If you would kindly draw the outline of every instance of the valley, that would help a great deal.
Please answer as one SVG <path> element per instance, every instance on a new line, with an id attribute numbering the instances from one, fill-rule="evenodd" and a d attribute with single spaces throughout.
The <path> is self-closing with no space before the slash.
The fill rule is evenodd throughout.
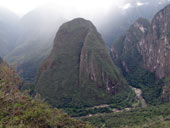
<path id="1" fill-rule="evenodd" d="M 135 93 L 137 98 L 138 98 L 138 102 L 137 100 L 136 105 L 130 108 L 125 108 L 121 109 L 113 108 L 111 104 L 102 104 L 97 106 L 86 108 L 84 109 L 88 111 L 89 111 L 88 115 L 86 115 L 75 117 L 77 119 L 82 119 L 90 117 L 98 117 L 102 113 L 106 114 L 107 113 L 122 113 L 128 111 L 134 110 L 138 108 L 146 108 L 147 106 L 145 99 L 142 97 L 142 93 L 141 89 L 136 89 L 138 88 L 131 87 L 134 92 Z M 95 110 L 102 110 L 100 111 L 99 111 L 95 113 L 93 111 Z M 91 114 L 90 112 L 91 110 Z"/>
<path id="2" fill-rule="evenodd" d="M 67 9 L 65 4 L 60 7 L 49 5 L 40 6 L 31 10 L 20 17 L 6 8 L 0 7 L 0 128 L 99 128 L 170 128 L 170 31 L 170 0 L 126 0 L 116 4 L 111 2 L 108 10 L 103 8 L 106 1 L 101 5 L 102 9 L 82 12 L 76 9 L 70 8 L 69 4 Z M 90 3 L 86 9 L 95 3 Z M 79 2 L 72 2 L 76 5 Z"/>

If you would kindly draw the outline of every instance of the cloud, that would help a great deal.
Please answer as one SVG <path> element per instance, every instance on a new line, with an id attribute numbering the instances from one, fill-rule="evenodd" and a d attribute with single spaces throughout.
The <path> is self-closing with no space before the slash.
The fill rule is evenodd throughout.
<path id="1" fill-rule="evenodd" d="M 137 2 L 136 4 L 137 6 L 141 6 L 149 4 L 148 2 Z"/>
<path id="2" fill-rule="evenodd" d="M 123 7 L 122 5 L 122 9 L 126 10 L 127 9 L 131 8 L 132 6 L 132 4 L 130 3 L 125 4 Z"/>

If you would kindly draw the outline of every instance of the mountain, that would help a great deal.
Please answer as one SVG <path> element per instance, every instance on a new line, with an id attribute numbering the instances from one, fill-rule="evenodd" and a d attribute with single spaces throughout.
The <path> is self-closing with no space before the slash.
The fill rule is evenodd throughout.
<path id="1" fill-rule="evenodd" d="M 144 63 L 143 58 L 139 50 L 139 46 L 140 42 L 147 34 L 150 28 L 150 24 L 149 21 L 143 18 L 139 18 L 133 25 L 131 25 L 129 29 L 124 36 L 122 36 L 114 43 L 113 44 L 110 51 L 113 60 L 123 73 L 124 76 L 130 85 L 136 88 L 140 88 L 141 89 L 143 93 L 142 94 L 144 98 L 148 104 L 156 104 L 161 102 L 161 97 L 162 85 L 160 81 L 156 79 L 155 75 L 144 67 Z"/>
<path id="2" fill-rule="evenodd" d="M 125 36 L 121 37 L 116 43 L 114 43 L 111 49 L 111 54 L 114 61 L 122 70 L 124 74 L 130 85 L 140 88 L 144 91 L 143 95 L 147 102 L 153 104 L 162 102 L 162 99 L 166 101 L 169 99 L 169 72 L 170 74 L 168 57 L 169 53 L 168 46 L 169 48 L 169 24 L 170 26 L 169 17 L 169 12 L 170 6 L 168 5 L 156 14 L 153 19 L 151 25 L 148 21 L 140 19 L 136 21 L 136 23 L 132 25 L 128 31 Z M 159 102 L 157 101 L 159 98 Z"/>
<path id="3" fill-rule="evenodd" d="M 13 49 L 17 46 L 17 44 L 16 40 L 19 33 L 18 26 L 19 17 L 12 12 L 5 8 L 1 7 L 0 8 L 0 48 L 1 46 L 0 56 L 4 57 L 6 55 Z"/>
<path id="4" fill-rule="evenodd" d="M 169 101 L 170 93 L 169 79 L 170 73 L 170 64 L 169 59 L 170 51 L 169 53 L 170 45 L 169 46 L 170 38 L 170 12 L 169 14 L 170 9 L 170 5 L 168 5 L 157 13 L 153 19 L 151 25 L 150 29 L 148 33 L 145 37 L 139 44 L 139 50 L 143 58 L 144 65 L 147 70 L 154 73 L 158 80 L 159 79 L 164 79 L 165 86 L 163 88 L 162 94 L 162 98 L 167 101 Z"/>
<path id="5" fill-rule="evenodd" d="M 25 81 L 34 81 L 39 64 L 48 56 L 52 48 L 52 43 L 54 39 L 56 32 L 58 28 L 65 20 L 59 14 L 52 10 L 48 9 L 45 9 L 39 8 L 30 12 L 21 18 L 20 23 L 19 21 L 21 32 L 21 33 L 17 40 L 17 41 L 19 45 L 8 54 L 5 58 L 8 62 L 10 65 L 14 65 L 17 66 L 17 70 L 21 77 L 23 77 Z"/>
<path id="6" fill-rule="evenodd" d="M 121 37 L 114 43 L 112 48 L 111 49 L 112 58 L 116 61 L 115 62 L 119 63 L 122 67 L 124 71 L 124 73 L 131 73 L 135 71 L 138 67 L 140 64 L 142 60 L 142 56 L 140 54 L 138 50 L 138 44 L 141 40 L 146 34 L 150 26 L 150 22 L 143 18 L 140 18 L 130 27 L 125 36 Z"/>
<path id="7" fill-rule="evenodd" d="M 113 7 L 113 8 L 110 12 L 110 13 L 103 18 L 107 20 L 103 21 L 101 25 L 96 27 L 100 30 L 98 31 L 102 34 L 103 38 L 109 47 L 112 43 L 113 43 L 122 35 L 126 34 L 126 32 L 131 25 L 139 18 L 142 17 L 147 19 L 150 21 L 156 13 L 166 5 L 170 3 L 169 2 L 168 0 L 131 0 L 128 0 L 124 1 L 124 6 L 123 8 L 117 7 L 119 8 Z M 130 5 L 129 8 L 124 8 L 127 6 L 125 5 Z"/>
<path id="8" fill-rule="evenodd" d="M 70 118 L 69 116 L 57 109 L 55 109 L 45 103 L 39 99 L 38 98 L 34 99 L 33 99 L 29 96 L 27 94 L 21 93 L 18 89 L 18 85 L 22 84 L 21 83 L 21 80 L 19 76 L 10 68 L 6 62 L 4 62 L 0 57 L 0 127 L 11 127 L 15 128 L 20 127 L 41 127 L 45 128 L 50 127 L 60 127 L 89 128 L 94 128 L 88 123 L 84 122 Z"/>
<path id="9" fill-rule="evenodd" d="M 167 60 L 169 60 L 170 50 L 169 52 L 170 46 L 169 44 L 170 40 L 170 12 L 169 14 L 170 9 L 170 5 L 167 6 L 156 14 L 152 21 L 151 27 L 147 35 L 140 43 L 140 50 L 142 57 L 143 55 L 143 60 L 145 64 L 145 66 L 149 71 L 154 72 L 159 79 L 170 76 L 170 62 Z"/>
<path id="10" fill-rule="evenodd" d="M 63 11 L 56 10 L 51 8 L 45 8 L 41 7 L 33 10 L 22 17 L 19 23 L 19 27 L 16 30 L 20 29 L 20 33 L 18 38 L 16 42 L 17 44 L 15 48 L 10 50 L 10 53 L 6 54 L 5 55 L 4 59 L 7 60 L 10 65 L 15 65 L 20 76 L 24 78 L 25 81 L 34 82 L 35 78 L 39 65 L 49 54 L 52 48 L 52 43 L 59 26 L 66 21 L 65 17 L 66 18 L 68 14 L 64 14 Z M 136 5 L 138 1 L 134 1 L 130 4 L 135 3 L 133 7 L 126 9 L 122 9 L 117 7 L 113 7 L 114 9 L 110 11 L 111 12 L 107 15 L 100 18 L 108 20 L 96 20 L 99 18 L 92 18 L 96 24 L 99 30 L 107 44 L 108 47 L 111 42 L 115 42 L 115 41 L 120 35 L 124 34 L 130 25 L 140 16 L 149 18 L 153 16 L 156 12 L 158 10 L 168 2 L 166 1 L 161 3 L 153 1 L 153 5 L 149 2 L 148 4 L 144 4 L 141 6 Z M 74 17 L 78 15 L 78 13 L 70 11 L 70 17 Z M 149 10 L 146 14 L 146 11 L 149 7 Z M 146 3 L 148 1 L 140 1 Z M 31 50 L 33 52 L 30 52 L 30 48 Z"/>
<path id="11" fill-rule="evenodd" d="M 116 65 L 120 67 L 123 72 L 123 74 L 130 86 L 138 88 L 142 90 L 142 95 L 149 105 L 149 106 L 145 108 L 131 109 L 125 109 L 117 112 L 111 113 L 107 113 L 82 117 L 81 120 L 89 121 L 93 124 L 98 127 L 110 128 L 125 128 L 123 127 L 132 128 L 169 128 L 170 120 L 169 121 L 170 116 L 169 112 L 170 105 L 169 103 L 170 99 L 170 95 L 169 58 L 169 33 L 170 27 L 169 29 L 170 22 L 169 18 L 170 12 L 170 4 L 161 10 L 156 14 L 152 20 L 151 24 L 145 19 L 141 18 L 136 21 L 128 30 L 125 35 L 121 36 L 112 46 L 110 51 L 112 58 Z"/>
<path id="12" fill-rule="evenodd" d="M 62 25 L 56 35 L 51 53 L 40 66 L 35 88 L 36 92 L 37 92 L 51 104 L 55 106 L 59 107 L 92 106 L 107 103 L 111 103 L 114 101 L 113 98 L 116 94 L 122 94 L 122 96 L 125 96 L 123 100 L 127 99 L 129 94 L 131 93 L 131 89 L 129 88 L 127 83 L 121 74 L 119 70 L 112 61 L 106 49 L 105 44 L 101 36 L 97 31 L 95 27 L 91 22 L 81 18 L 77 18 Z"/>

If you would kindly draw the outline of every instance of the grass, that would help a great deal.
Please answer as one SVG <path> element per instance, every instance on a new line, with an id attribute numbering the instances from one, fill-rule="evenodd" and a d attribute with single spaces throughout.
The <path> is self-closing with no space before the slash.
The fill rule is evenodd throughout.
<path id="1" fill-rule="evenodd" d="M 109 128 L 150 128 L 148 127 L 157 128 L 169 128 L 170 126 L 170 104 L 168 103 L 166 104 L 164 104 L 156 106 L 150 106 L 146 108 L 135 109 L 130 111 L 126 111 L 117 113 L 101 114 L 98 115 L 93 117 L 89 117 L 83 118 L 84 121 L 88 121 L 90 122 L 94 125 L 98 127 Z"/>

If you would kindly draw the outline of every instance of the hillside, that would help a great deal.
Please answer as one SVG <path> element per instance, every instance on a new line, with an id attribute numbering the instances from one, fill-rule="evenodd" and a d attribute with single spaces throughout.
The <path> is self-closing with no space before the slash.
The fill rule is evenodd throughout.
<path id="1" fill-rule="evenodd" d="M 22 93 L 18 90 L 18 86 L 21 82 L 21 81 L 17 74 L 11 69 L 9 67 L 1 58 L 0 63 L 0 127 L 6 127 L 19 128 L 17 127 L 26 128 L 34 127 L 41 128 L 48 128 L 59 127 L 66 128 L 70 127 L 75 128 L 93 128 L 90 124 L 77 120 L 70 118 L 70 117 L 59 110 L 53 108 L 47 104 L 37 98 L 38 99 L 33 99 L 29 96 L 26 94 Z"/>
<path id="2" fill-rule="evenodd" d="M 132 98 L 134 94 L 121 74 L 119 70 L 112 61 L 110 56 L 108 54 L 103 40 L 93 24 L 89 21 L 79 18 L 68 22 L 62 25 L 56 35 L 54 42 L 53 48 L 51 53 L 41 65 L 39 69 L 35 90 L 37 92 L 51 104 L 58 107 L 81 107 L 98 105 L 108 103 L 116 103 L 114 97 L 120 95 L 120 102 L 122 102 L 129 99 L 133 101 L 134 98 Z"/>
<path id="3" fill-rule="evenodd" d="M 169 63 L 168 59 L 169 49 L 168 51 L 169 43 L 169 37 L 168 33 L 169 29 L 169 10 L 170 6 L 168 5 L 157 13 L 154 17 L 151 24 L 144 19 L 139 19 L 130 27 L 125 36 L 121 37 L 117 42 L 112 45 L 111 52 L 112 58 L 117 65 L 121 68 L 124 75 L 128 81 L 130 85 L 134 87 L 141 88 L 144 93 L 143 94 L 146 101 L 150 104 L 155 104 L 160 103 L 163 101 L 168 101 L 169 93 Z"/>

